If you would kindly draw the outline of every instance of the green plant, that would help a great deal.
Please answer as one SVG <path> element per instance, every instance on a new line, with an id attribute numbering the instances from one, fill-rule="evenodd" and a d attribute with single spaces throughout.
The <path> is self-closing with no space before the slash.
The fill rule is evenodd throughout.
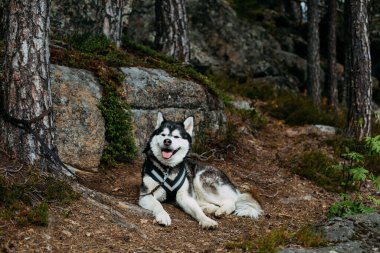
<path id="1" fill-rule="evenodd" d="M 0 176 L 0 218 L 15 221 L 18 225 L 23 226 L 30 224 L 45 226 L 48 224 L 48 220 L 49 208 L 48 203 L 54 203 L 62 206 L 66 206 L 79 198 L 79 194 L 73 191 L 71 187 L 64 181 L 56 179 L 50 176 L 39 175 L 34 172 L 27 172 L 30 174 L 25 175 L 25 182 L 10 181 L 10 180 Z"/>
<path id="2" fill-rule="evenodd" d="M 229 242 L 224 246 L 228 249 L 240 249 L 246 252 L 246 251 L 262 253 L 273 253 L 278 251 L 280 246 L 284 246 L 288 244 L 295 244 L 300 245 L 304 247 L 315 247 L 322 246 L 326 244 L 321 233 L 317 231 L 311 226 L 305 226 L 296 231 L 292 232 L 283 228 L 275 229 L 270 232 L 258 237 L 254 237 L 254 238 L 250 240 L 246 240 L 235 242 Z"/>
<path id="3" fill-rule="evenodd" d="M 102 160 L 103 165 L 108 166 L 113 166 L 122 162 L 128 162 L 134 159 L 137 153 L 137 148 L 135 144 L 132 132 L 133 131 L 132 122 L 132 117 L 130 109 L 127 103 L 123 101 L 118 92 L 117 88 L 123 79 L 123 75 L 114 70 L 108 68 L 107 72 L 100 70 L 98 73 L 100 83 L 104 88 L 104 94 L 101 105 L 99 107 L 105 120 L 106 126 L 105 138 L 108 143 L 103 151 Z"/>
<path id="4" fill-rule="evenodd" d="M 370 207 L 360 200 L 354 199 L 347 194 L 341 194 L 340 199 L 341 197 L 341 201 L 336 202 L 330 207 L 328 212 L 327 215 L 328 218 L 339 217 L 346 217 L 357 214 L 374 212 L 377 210 L 371 207 Z"/>
<path id="5" fill-rule="evenodd" d="M 341 171 L 332 165 L 336 164 L 336 160 L 333 158 L 328 156 L 323 152 L 319 150 L 314 150 L 303 153 L 300 158 L 296 159 L 296 166 L 291 167 L 291 171 L 296 174 L 300 175 L 312 181 L 329 191 L 338 192 L 342 191 L 341 183 L 343 179 Z"/>
<path id="6" fill-rule="evenodd" d="M 341 200 L 332 205 L 328 213 L 328 217 L 339 216 L 345 217 L 353 214 L 373 212 L 375 210 L 372 206 L 378 205 L 377 199 L 370 195 L 363 196 L 361 189 L 364 182 L 368 180 L 371 180 L 376 189 L 380 192 L 380 176 L 376 176 L 365 168 L 365 155 L 348 149 L 346 151 L 342 156 L 345 162 L 335 165 L 342 171 L 343 179 L 342 184 L 346 192 L 350 188 L 354 189 L 355 193 L 352 195 L 345 194 L 341 196 Z M 373 137 L 367 137 L 364 142 L 365 144 L 366 152 L 371 155 L 380 155 L 380 136 Z M 369 204 L 367 200 L 371 200 Z"/>
<path id="7" fill-rule="evenodd" d="M 68 38 L 68 41 L 74 48 L 86 53 L 107 54 L 110 49 L 114 49 L 114 47 L 111 42 L 112 41 L 105 36 L 106 35 L 95 36 L 88 33 L 83 33 L 85 34 L 75 34 L 72 36 Z"/>

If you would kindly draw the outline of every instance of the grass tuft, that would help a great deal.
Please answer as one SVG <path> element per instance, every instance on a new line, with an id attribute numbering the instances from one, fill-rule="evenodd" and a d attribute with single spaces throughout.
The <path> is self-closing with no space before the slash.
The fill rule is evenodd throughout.
<path id="1" fill-rule="evenodd" d="M 317 231 L 311 226 L 306 226 L 294 232 L 289 231 L 283 228 L 275 229 L 270 232 L 259 237 L 254 238 L 250 240 L 245 240 L 237 242 L 230 242 L 226 243 L 225 247 L 230 250 L 236 249 L 240 249 L 245 252 L 250 251 L 250 252 L 269 253 L 273 253 L 277 252 L 280 248 L 289 244 L 296 244 L 305 247 L 316 247 L 326 245 L 326 243 L 321 233 Z"/>

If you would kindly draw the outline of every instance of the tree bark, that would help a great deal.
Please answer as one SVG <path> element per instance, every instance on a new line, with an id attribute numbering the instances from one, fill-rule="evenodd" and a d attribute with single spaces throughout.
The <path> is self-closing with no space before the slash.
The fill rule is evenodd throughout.
<path id="1" fill-rule="evenodd" d="M 4 81 L 2 87 L 2 107 L 6 113 L 15 118 L 25 120 L 30 120 L 45 114 L 52 106 L 50 83 L 49 46 L 48 36 L 49 26 L 49 0 L 31 0 L 27 1 L 19 0 L 9 0 L 7 7 L 7 15 L 5 19 L 6 27 L 6 42 L 4 60 Z M 29 164 L 40 166 L 41 169 L 47 169 L 49 162 L 45 157 L 40 144 L 32 135 L 21 129 L 17 128 L 13 125 L 4 121 L 0 130 L 0 135 L 8 150 L 12 153 L 19 159 Z M 53 145 L 53 121 L 51 113 L 31 125 L 32 128 L 51 149 Z"/>
<path id="2" fill-rule="evenodd" d="M 347 134 L 351 137 L 361 140 L 365 137 L 370 136 L 371 132 L 372 95 L 371 61 L 368 26 L 368 15 L 367 8 L 369 0 L 349 0 L 349 14 L 351 18 L 350 28 L 351 34 L 350 42 L 352 46 L 351 51 L 345 53 L 350 54 L 351 63 L 349 71 L 352 75 L 349 81 L 348 104 L 348 127 Z"/>
<path id="3" fill-rule="evenodd" d="M 337 0 L 329 0 L 328 3 L 328 61 L 327 82 L 329 90 L 329 104 L 333 109 L 337 109 L 338 103 L 339 103 L 338 98 L 337 76 L 336 61 L 336 33 L 337 11 Z"/>
<path id="4" fill-rule="evenodd" d="M 190 54 L 190 50 L 189 41 L 187 33 L 187 28 L 188 24 L 184 0 L 156 0 L 155 4 L 156 16 L 156 31 L 155 44 L 157 49 L 186 63 L 189 62 Z"/>
<path id="5" fill-rule="evenodd" d="M 308 29 L 308 52 L 307 63 L 308 85 L 308 94 L 317 108 L 321 108 L 321 95 L 320 72 L 320 55 L 319 50 L 320 46 L 319 31 L 319 19 L 318 4 L 318 0 L 308 0 L 307 3 Z"/>
<path id="6" fill-rule="evenodd" d="M 115 42 L 118 49 L 121 45 L 121 41 L 123 33 L 123 27 L 127 26 L 128 21 L 128 17 L 132 9 L 133 0 L 104 0 L 103 4 L 105 9 L 105 16 L 103 22 L 103 32 L 106 36 L 108 38 Z"/>
<path id="7" fill-rule="evenodd" d="M 350 10 L 350 1 L 348 0 L 344 2 L 344 42 L 345 40 L 344 48 L 345 52 L 344 69 L 344 84 L 342 88 L 342 98 L 341 102 L 343 106 L 348 106 L 348 99 L 349 85 L 350 87 L 352 73 L 351 72 L 352 69 L 351 64 L 351 53 L 352 49 L 351 38 L 352 37 L 351 32 L 351 28 L 352 24 Z"/>

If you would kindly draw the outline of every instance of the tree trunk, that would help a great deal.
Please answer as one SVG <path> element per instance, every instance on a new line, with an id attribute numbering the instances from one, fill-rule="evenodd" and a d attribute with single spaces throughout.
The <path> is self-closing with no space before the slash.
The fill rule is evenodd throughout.
<path id="1" fill-rule="evenodd" d="M 178 59 L 186 63 L 189 62 L 190 54 L 189 39 L 188 41 L 187 28 L 188 24 L 184 0 L 156 0 L 155 4 L 156 16 L 156 31 L 155 44 L 158 50 L 159 50 L 170 56 L 176 57 Z"/>
<path id="2" fill-rule="evenodd" d="M 347 134 L 351 137 L 361 140 L 365 137 L 370 136 L 371 132 L 372 95 L 371 64 L 370 49 L 368 27 L 368 17 L 367 8 L 369 0 L 349 0 L 349 14 L 351 17 L 350 31 L 351 29 L 351 37 L 350 41 L 353 49 L 347 54 L 351 54 L 350 58 L 351 62 L 349 71 L 352 75 L 349 81 L 348 104 L 348 127 Z"/>
<path id="3" fill-rule="evenodd" d="M 50 70 L 49 59 L 50 55 L 48 38 L 49 24 L 49 0 L 31 0 L 27 1 L 19 0 L 10 0 L 7 5 L 5 50 L 4 61 L 4 81 L 2 87 L 2 106 L 5 112 L 16 119 L 29 120 L 34 119 L 45 114 L 52 107 L 50 83 Z M 7 149 L 19 159 L 27 163 L 36 165 L 41 167 L 41 169 L 46 169 L 49 164 L 42 151 L 41 145 L 32 135 L 4 121 L 0 130 L 1 139 L 5 142 Z M 50 148 L 52 147 L 53 133 L 53 122 L 51 112 L 31 125 L 32 128 Z"/>
<path id="4" fill-rule="evenodd" d="M 337 109 L 338 103 L 339 103 L 338 98 L 337 78 L 336 59 L 336 33 L 337 11 L 337 0 L 329 0 L 328 3 L 328 42 L 328 65 L 327 78 L 327 82 L 329 89 L 329 104 L 333 109 Z"/>
<path id="5" fill-rule="evenodd" d="M 103 3 L 105 10 L 105 16 L 103 22 L 103 33 L 111 40 L 116 43 L 118 49 L 121 45 L 121 41 L 123 33 L 123 27 L 127 26 L 128 21 L 128 17 L 132 9 L 133 0 L 102 0 L 105 2 Z"/>
<path id="6" fill-rule="evenodd" d="M 351 28 L 352 24 L 350 10 L 350 2 L 351 1 L 347 0 L 344 3 L 344 42 L 345 40 L 344 48 L 345 52 L 344 69 L 344 84 L 342 88 L 342 98 L 341 102 L 343 106 L 348 106 L 348 99 L 349 85 L 350 87 L 352 73 L 351 72 L 352 68 L 351 67 L 351 53 L 352 49 L 351 38 L 352 37 L 351 32 Z"/>
<path id="7" fill-rule="evenodd" d="M 320 45 L 319 34 L 319 25 L 318 0 L 308 0 L 307 3 L 308 27 L 308 52 L 307 63 L 308 85 L 308 94 L 317 108 L 321 108 L 321 96 L 320 73 L 320 56 L 319 49 Z"/>

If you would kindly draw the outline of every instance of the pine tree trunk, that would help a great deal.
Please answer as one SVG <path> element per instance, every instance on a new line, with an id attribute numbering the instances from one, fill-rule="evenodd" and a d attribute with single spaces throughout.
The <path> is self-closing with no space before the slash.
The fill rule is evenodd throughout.
<path id="1" fill-rule="evenodd" d="M 30 120 L 42 115 L 52 107 L 50 83 L 49 48 L 48 36 L 49 26 L 49 0 L 10 0 L 7 7 L 6 26 L 6 31 L 4 65 L 4 82 L 2 86 L 2 104 L 4 111 L 14 118 L 25 120 Z M 47 168 L 48 162 L 41 151 L 41 147 L 38 141 L 30 134 L 8 123 L 3 122 L 0 131 L 1 138 L 4 142 L 9 151 L 13 153 L 17 158 L 25 162 L 39 166 L 42 170 Z M 52 147 L 53 133 L 53 122 L 51 113 L 31 125 L 34 130 L 50 148 Z"/>
<path id="2" fill-rule="evenodd" d="M 121 46 L 121 41 L 123 33 L 122 32 L 123 28 L 127 25 L 129 13 L 131 12 L 133 0 L 103 0 L 104 2 L 103 4 L 105 8 L 105 15 L 103 25 L 103 33 L 115 43 L 118 48 Z"/>
<path id="3" fill-rule="evenodd" d="M 307 63 L 308 85 L 308 94 L 317 108 L 321 108 L 321 96 L 320 73 L 320 56 L 319 49 L 320 45 L 319 34 L 319 23 L 318 4 L 318 0 L 307 0 L 308 22 L 308 52 Z"/>
<path id="4" fill-rule="evenodd" d="M 185 7 L 184 0 L 156 0 L 155 9 L 156 7 L 156 31 L 155 44 L 158 50 L 159 50 L 170 56 L 176 57 L 178 59 L 186 63 L 189 62 L 190 54 L 190 50 L 188 37 L 187 32 L 187 24 L 188 26 L 186 11 Z"/>
<path id="5" fill-rule="evenodd" d="M 339 103 L 338 98 L 337 76 L 336 61 L 336 33 L 337 11 L 337 0 L 328 0 L 328 18 L 329 22 L 328 27 L 328 65 L 327 78 L 327 82 L 329 89 L 329 103 L 332 108 L 337 109 L 338 103 Z"/>
<path id="6" fill-rule="evenodd" d="M 351 54 L 350 72 L 352 75 L 350 79 L 348 97 L 348 127 L 347 134 L 361 141 L 365 137 L 370 136 L 371 132 L 372 95 L 371 63 L 369 37 L 368 26 L 368 17 L 367 8 L 369 0 L 350 0 L 350 14 L 352 22 L 351 23 L 351 42 L 352 48 L 351 52 L 346 52 Z"/>
<path id="7" fill-rule="evenodd" d="M 344 84 L 342 88 L 342 98 L 341 102 L 343 106 L 348 106 L 348 101 L 349 85 L 350 87 L 352 73 L 351 72 L 352 69 L 351 64 L 351 53 L 352 49 L 351 38 L 352 37 L 351 32 L 351 28 L 352 24 L 350 10 L 350 1 L 348 0 L 344 2 L 344 42 L 345 40 L 344 48 L 345 52 L 344 71 Z"/>

